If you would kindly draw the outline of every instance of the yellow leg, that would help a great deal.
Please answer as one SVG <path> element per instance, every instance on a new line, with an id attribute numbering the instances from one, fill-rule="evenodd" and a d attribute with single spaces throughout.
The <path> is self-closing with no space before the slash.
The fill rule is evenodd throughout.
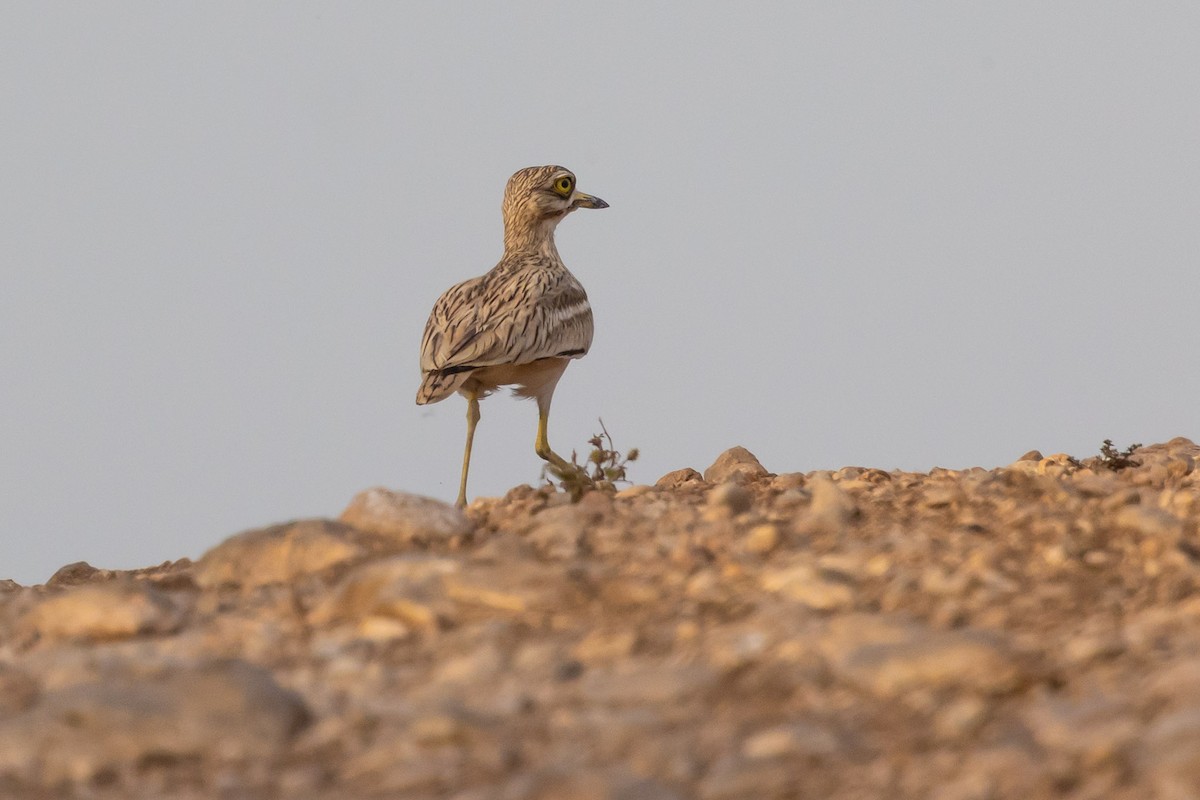
<path id="1" fill-rule="evenodd" d="M 535 448 L 537 455 L 564 473 L 572 473 L 576 471 L 574 467 L 552 451 L 549 445 L 547 431 L 548 425 L 549 403 L 539 403 L 539 422 Z"/>
<path id="2" fill-rule="evenodd" d="M 474 433 L 476 425 L 480 418 L 479 402 L 477 393 L 468 394 L 467 425 L 467 433 L 464 456 L 461 475 L 460 488 L 456 504 L 460 508 L 465 508 L 467 504 L 466 492 L 468 473 Z"/>

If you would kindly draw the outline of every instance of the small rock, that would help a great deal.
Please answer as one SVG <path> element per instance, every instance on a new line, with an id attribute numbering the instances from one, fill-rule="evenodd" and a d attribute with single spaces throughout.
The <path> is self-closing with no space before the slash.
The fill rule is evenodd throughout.
<path id="1" fill-rule="evenodd" d="M 236 584 L 247 587 L 290 582 L 301 576 L 322 571 L 333 566 L 357 559 L 367 551 L 356 540 L 357 530 L 341 523 L 318 519 L 283 524 L 249 531 L 231 537 L 207 552 L 196 564 L 195 582 L 202 587 L 213 587 L 225 584 Z"/>
<path id="2" fill-rule="evenodd" d="M 1122 483 L 1115 473 L 1107 470 L 1100 472 L 1077 472 L 1072 483 L 1075 489 L 1085 496 L 1101 498 L 1106 497 L 1122 491 L 1124 487 Z M 1137 491 L 1132 492 L 1137 497 Z"/>
<path id="3" fill-rule="evenodd" d="M 46 598 L 33 607 L 21 621 L 22 635 L 27 640 L 110 640 L 142 635 L 153 635 L 175 632 L 183 623 L 186 614 L 169 596 L 142 582 L 128 581 L 113 582 L 94 585 L 81 585 Z"/>
<path id="4" fill-rule="evenodd" d="M 873 485 L 881 484 L 891 482 L 894 478 L 893 474 L 876 468 L 868 468 L 863 471 L 859 479 L 868 484 Z"/>
<path id="5" fill-rule="evenodd" d="M 1164 704 L 1178 705 L 1184 707 L 1200 707 L 1200 663 L 1191 656 L 1156 670 L 1148 680 L 1147 695 Z"/>
<path id="6" fill-rule="evenodd" d="M 1194 800 L 1196 787 L 1200 785 L 1200 707 L 1186 707 L 1160 715 L 1141 735 L 1138 762 L 1156 792 L 1153 796 L 1162 800 Z"/>
<path id="7" fill-rule="evenodd" d="M 1134 530 L 1145 536 L 1164 537 L 1175 537 L 1181 535 L 1183 531 L 1183 523 L 1173 515 L 1163 510 L 1146 506 L 1141 504 L 1123 506 L 1116 515 L 1116 521 L 1119 526 Z"/>
<path id="8" fill-rule="evenodd" d="M 452 604 L 446 598 L 440 578 L 459 569 L 459 563 L 451 559 L 408 556 L 400 556 L 365 565 L 349 573 L 309 615 L 309 621 L 317 626 L 372 616 L 392 618 L 406 625 L 428 631 L 436 629 L 440 620 L 451 616 Z"/>
<path id="9" fill-rule="evenodd" d="M 955 486 L 934 486 L 922 495 L 922 505 L 927 508 L 939 509 L 949 507 L 961 499 L 962 495 L 961 491 Z"/>
<path id="10" fill-rule="evenodd" d="M 611 796 L 611 800 L 684 800 L 684 796 L 673 789 L 656 780 L 648 778 L 629 778 L 618 783 L 616 790 Z"/>
<path id="11" fill-rule="evenodd" d="M 762 630 L 733 628 L 735 629 L 721 629 L 711 632 L 705 639 L 705 651 L 707 660 L 715 666 L 727 671 L 734 670 L 761 661 L 770 641 L 767 635 Z"/>
<path id="12" fill-rule="evenodd" d="M 738 515 L 749 510 L 752 503 L 752 497 L 749 491 L 742 486 L 735 483 L 722 483 L 714 488 L 709 492 L 708 499 L 709 508 L 715 511 L 722 512 L 732 515 Z"/>
<path id="13" fill-rule="evenodd" d="M 1110 659 L 1118 656 L 1126 651 L 1127 645 L 1118 631 L 1113 628 L 1102 628 L 1092 627 L 1083 631 L 1067 640 L 1061 651 L 1064 661 L 1074 667 L 1084 666 L 1096 661 Z"/>
<path id="14" fill-rule="evenodd" d="M 1046 755 L 1018 741 L 981 746 L 967 749 L 953 779 L 945 775 L 947 765 L 931 770 L 936 784 L 927 796 L 929 800 L 998 800 L 1002 798 L 1044 798 L 1056 796 L 1058 792 L 1049 790 L 1045 783 L 1045 775 L 1052 769 L 1046 763 Z M 1108 797 L 1107 793 L 1101 795 L 1083 794 L 1082 797 Z"/>
<path id="15" fill-rule="evenodd" d="M 838 660 L 859 647 L 874 644 L 902 644 L 920 635 L 922 628 L 905 614 L 848 613 L 829 619 L 819 643 L 820 648 L 828 660 Z"/>
<path id="16" fill-rule="evenodd" d="M 740 483 L 745 483 L 754 481 L 769 475 L 768 471 L 764 468 L 755 456 L 743 447 L 737 446 L 724 451 L 704 473 L 704 480 L 713 483 L 723 483 L 729 481 Z"/>
<path id="17" fill-rule="evenodd" d="M 758 555 L 767 555 L 776 548 L 780 541 L 780 534 L 777 526 L 769 523 L 756 526 L 750 530 L 745 539 L 744 546 L 746 551 Z"/>
<path id="18" fill-rule="evenodd" d="M 1098 696 L 1079 699 L 1057 697 L 1043 692 L 1025 713 L 1025 720 L 1034 736 L 1043 747 L 1056 752 L 1067 752 L 1081 759 L 1085 767 L 1092 768 L 1115 761 L 1122 762 L 1126 759 L 1126 752 L 1143 735 L 1143 727 L 1133 710 L 1121 701 Z"/>
<path id="19" fill-rule="evenodd" d="M 720 580 L 714 569 L 702 569 L 697 571 L 687 579 L 684 588 L 684 596 L 689 599 L 710 602 L 714 602 L 719 595 Z"/>
<path id="20" fill-rule="evenodd" d="M 864 572 L 871 577 L 880 577 L 886 575 L 892 569 L 893 563 L 893 559 L 886 554 L 880 553 L 869 558 L 864 566 Z"/>
<path id="21" fill-rule="evenodd" d="M 610 631 L 602 630 L 595 630 L 590 633 L 572 649 L 573 656 L 586 664 L 593 664 L 601 662 L 614 661 L 628 656 L 633 650 L 637 640 L 636 632 L 625 630 Z"/>
<path id="22" fill-rule="evenodd" d="M 525 541 L 532 545 L 543 558 L 556 561 L 569 560 L 587 551 L 587 532 L 597 517 L 580 503 L 547 508 L 534 516 L 532 527 L 524 537 Z M 586 496 L 603 496 L 596 493 L 592 493 Z"/>
<path id="23" fill-rule="evenodd" d="M 559 800 L 559 798 L 576 798 L 580 800 L 611 800 L 613 793 L 611 782 L 607 776 L 593 772 L 574 771 L 570 774 L 558 774 L 541 777 L 532 791 L 521 791 L 520 796 L 527 797 L 531 800 Z M 514 792 L 511 796 L 517 796 Z"/>
<path id="24" fill-rule="evenodd" d="M 774 507 L 781 512 L 792 512 L 811 504 L 811 494 L 808 490 L 800 488 L 792 488 L 783 491 L 775 498 Z"/>
<path id="25" fill-rule="evenodd" d="M 652 779 L 640 778 L 627 774 L 622 770 L 586 770 L 573 768 L 562 771 L 538 776 L 532 788 L 523 786 L 519 789 L 497 795 L 493 793 L 488 797 L 519 798 L 526 800 L 647 800 L 682 800 L 682 795 Z M 478 800 L 472 796 L 469 800 Z"/>
<path id="26" fill-rule="evenodd" d="M 1055 544 L 1048 546 L 1042 550 L 1042 558 L 1049 566 L 1056 567 L 1066 564 L 1069 558 L 1067 551 L 1062 545 Z"/>
<path id="27" fill-rule="evenodd" d="M 36 680 L 16 667 L 0 662 L 0 715 L 14 714 L 25 710 L 32 706 L 38 697 L 39 687 Z"/>
<path id="28" fill-rule="evenodd" d="M 804 723 L 792 723 L 766 729 L 751 735 L 743 742 L 741 750 L 744 757 L 753 760 L 771 759 L 783 756 L 827 756 L 835 754 L 839 749 L 839 742 L 836 736 L 827 730 L 818 726 Z"/>
<path id="29" fill-rule="evenodd" d="M 656 582 L 638 578 L 615 578 L 604 582 L 599 588 L 598 597 L 605 603 L 607 608 L 614 610 L 624 608 L 633 608 L 639 606 L 658 605 L 661 601 L 663 596 L 661 587 Z"/>
<path id="30" fill-rule="evenodd" d="M 817 559 L 817 566 L 824 572 L 848 581 L 860 573 L 865 571 L 865 562 L 866 554 L 847 552 L 825 553 Z"/>
<path id="31" fill-rule="evenodd" d="M 1024 677 L 1024 672 L 1006 642 L 1000 636 L 983 631 L 936 631 L 888 620 L 885 627 L 874 626 L 855 633 L 847 642 L 843 631 L 837 636 L 846 644 L 858 639 L 867 643 L 840 648 L 828 641 L 826 649 L 832 651 L 832 664 L 836 672 L 852 683 L 882 697 L 895 698 L 914 690 L 963 689 L 989 694 L 1004 693 L 1016 688 Z M 873 629 L 882 635 L 875 641 L 865 638 Z M 849 620 L 840 620 L 843 626 L 849 624 Z"/>
<path id="32" fill-rule="evenodd" d="M 79 561 L 64 566 L 57 570 L 45 584 L 49 587 L 58 587 L 73 586 L 81 584 L 111 580 L 115 575 L 114 571 L 95 568 L 85 561 Z"/>
<path id="33" fill-rule="evenodd" d="M 1008 465 L 1007 469 L 1014 472 L 1029 474 L 1037 474 L 1039 465 L 1043 458 L 1041 452 L 1033 449 L 1012 463 Z"/>
<path id="34" fill-rule="evenodd" d="M 805 798 L 827 796 L 822 792 L 811 792 L 802 790 L 806 771 L 785 759 L 765 760 L 751 760 L 731 755 L 720 759 L 705 771 L 704 777 L 698 782 L 694 797 L 698 800 L 747 800 L 761 798 Z"/>
<path id="35" fill-rule="evenodd" d="M 505 658 L 494 644 L 485 643 L 468 652 L 443 659 L 437 666 L 435 673 L 435 680 L 442 683 L 476 685 L 498 675 L 505 668 Z"/>
<path id="36" fill-rule="evenodd" d="M 448 575 L 442 579 L 448 597 L 460 604 L 470 605 L 507 613 L 520 613 L 547 602 L 546 589 L 550 584 L 546 579 L 547 572 L 541 570 L 530 569 L 526 570 L 507 570 L 502 573 L 492 572 L 467 572 Z"/>
<path id="37" fill-rule="evenodd" d="M 279 686 L 265 670 L 237 660 L 171 669 L 152 676 L 119 675 L 46 692 L 38 703 L 23 713 L 0 718 L 0 771 L 54 784 L 63 781 L 88 781 L 96 776 L 137 769 L 147 759 L 193 759 L 214 769 L 224 763 L 273 757 L 309 720 L 308 711 L 298 695 Z"/>
<path id="38" fill-rule="evenodd" d="M 1060 476 L 1073 474 L 1079 467 L 1079 463 L 1067 453 L 1057 453 L 1040 460 L 1037 465 L 1037 474 Z"/>
<path id="39" fill-rule="evenodd" d="M 934 720 L 934 729 L 946 741 L 959 741 L 977 731 L 986 720 L 989 708 L 988 703 L 975 695 L 965 695 L 941 706 L 936 713 Z"/>
<path id="40" fill-rule="evenodd" d="M 1139 490 L 1132 488 L 1125 488 L 1120 490 L 1116 490 L 1106 496 L 1102 496 L 1100 502 L 1100 509 L 1107 511 L 1116 510 L 1128 505 L 1135 505 L 1141 503 L 1142 496 Z"/>
<path id="41" fill-rule="evenodd" d="M 762 585 L 765 590 L 778 593 L 797 601 L 815 611 L 832 611 L 850 606 L 854 601 L 854 593 L 851 587 L 844 582 L 823 576 L 807 565 L 797 565 L 789 567 L 765 571 L 762 576 Z"/>
<path id="42" fill-rule="evenodd" d="M 781 589 L 782 594 L 815 611 L 824 612 L 838 611 L 852 607 L 856 601 L 853 587 L 842 580 L 823 577 L 815 575 L 809 580 L 791 582 Z"/>
<path id="43" fill-rule="evenodd" d="M 800 489 L 804 488 L 807 482 L 807 476 L 803 473 L 797 472 L 781 473 L 771 480 L 771 487 L 781 492 L 785 492 L 792 489 Z"/>
<path id="44" fill-rule="evenodd" d="M 808 488 L 812 495 L 807 514 L 801 523 L 803 527 L 809 530 L 831 533 L 842 533 L 848 520 L 857 514 L 858 510 L 853 500 L 830 478 L 816 472 L 809 481 Z"/>
<path id="45" fill-rule="evenodd" d="M 384 643 L 408 639 L 413 632 L 411 627 L 395 617 L 372 615 L 362 619 L 356 627 L 356 632 L 359 639 L 380 643 Z"/>
<path id="46" fill-rule="evenodd" d="M 1171 477 L 1179 478 L 1189 475 L 1195 470 L 1195 459 L 1190 454 L 1177 454 L 1168 464 L 1168 472 Z"/>
<path id="47" fill-rule="evenodd" d="M 437 500 L 418 495 L 394 491 L 381 487 L 375 487 L 357 494 L 340 516 L 340 521 L 355 528 L 375 534 L 405 546 L 415 543 L 426 544 L 467 536 L 473 529 L 473 523 L 460 509 Z"/>
<path id="48" fill-rule="evenodd" d="M 610 667 L 598 667 L 588 670 L 581 678 L 581 689 L 587 702 L 641 708 L 650 705 L 668 705 L 677 703 L 710 689 L 717 679 L 717 674 L 713 668 L 699 664 L 674 664 L 667 662 L 636 659 L 630 658 L 617 663 Z"/>
<path id="49" fill-rule="evenodd" d="M 685 468 L 668 472 L 656 481 L 655 487 L 662 489 L 677 489 L 689 483 L 703 483 L 704 479 L 701 473 L 691 468 Z"/>
<path id="50" fill-rule="evenodd" d="M 463 731 L 463 725 L 455 718 L 446 714 L 433 714 L 420 717 L 411 724 L 409 731 L 414 740 L 425 745 L 452 743 L 461 738 Z"/>
<path id="51" fill-rule="evenodd" d="M 1196 458 L 1200 456 L 1200 449 L 1186 441 L 1171 440 L 1172 442 L 1139 448 L 1136 453 L 1135 459 L 1141 463 L 1136 472 L 1147 473 L 1147 479 L 1134 481 L 1139 484 L 1160 485 L 1168 481 L 1177 481 L 1191 474 L 1195 468 Z"/>
<path id="52" fill-rule="evenodd" d="M 974 580 L 974 576 L 963 570 L 950 570 L 937 566 L 930 565 L 922 570 L 919 577 L 919 586 L 923 592 L 934 595 L 955 597 L 965 593 Z"/>

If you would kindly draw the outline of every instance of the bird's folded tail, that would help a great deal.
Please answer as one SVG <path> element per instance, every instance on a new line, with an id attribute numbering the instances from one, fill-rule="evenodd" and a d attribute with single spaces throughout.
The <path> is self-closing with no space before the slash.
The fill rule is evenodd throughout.
<path id="1" fill-rule="evenodd" d="M 423 405 L 438 402 L 455 393 L 470 376 L 472 368 L 452 368 L 444 371 L 434 371 L 423 373 L 422 381 L 416 396 L 416 404 Z"/>

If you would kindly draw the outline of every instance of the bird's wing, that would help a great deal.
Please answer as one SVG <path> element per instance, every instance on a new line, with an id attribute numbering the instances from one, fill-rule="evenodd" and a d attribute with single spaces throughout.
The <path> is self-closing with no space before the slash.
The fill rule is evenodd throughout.
<path id="1" fill-rule="evenodd" d="M 523 271 L 472 279 L 454 286 L 439 298 L 429 318 L 422 341 L 420 365 L 423 372 L 463 371 L 500 364 L 520 364 L 551 356 L 580 357 L 590 348 L 593 332 L 592 313 L 584 290 L 571 275 L 542 270 Z"/>
<path id="2" fill-rule="evenodd" d="M 427 321 L 421 343 L 420 366 L 422 372 L 441 371 L 463 363 L 458 357 L 477 340 L 481 333 L 478 323 L 478 304 L 484 278 L 476 277 L 452 286 L 438 298 Z"/>

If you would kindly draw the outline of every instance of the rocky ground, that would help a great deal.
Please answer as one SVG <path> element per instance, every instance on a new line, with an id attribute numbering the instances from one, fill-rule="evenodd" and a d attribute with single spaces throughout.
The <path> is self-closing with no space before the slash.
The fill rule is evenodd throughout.
<path id="1" fill-rule="evenodd" d="M 65 566 L 43 587 L 0 583 L 0 798 L 390 798 L 648 800 L 775 798 L 930 798 L 937 800 L 1092 798 L 1184 800 L 1200 793 L 1200 446 L 1177 439 L 1134 452 L 1136 464 L 1031 453 L 1005 468 L 912 473 L 867 468 L 772 475 L 741 447 L 726 452 L 702 474 L 688 468 L 615 494 L 592 492 L 576 504 L 553 490 L 518 487 L 501 499 L 478 499 L 465 513 L 433 501 L 378 489 L 357 496 L 339 520 L 304 520 L 236 535 L 200 558 L 132 572 Z"/>

